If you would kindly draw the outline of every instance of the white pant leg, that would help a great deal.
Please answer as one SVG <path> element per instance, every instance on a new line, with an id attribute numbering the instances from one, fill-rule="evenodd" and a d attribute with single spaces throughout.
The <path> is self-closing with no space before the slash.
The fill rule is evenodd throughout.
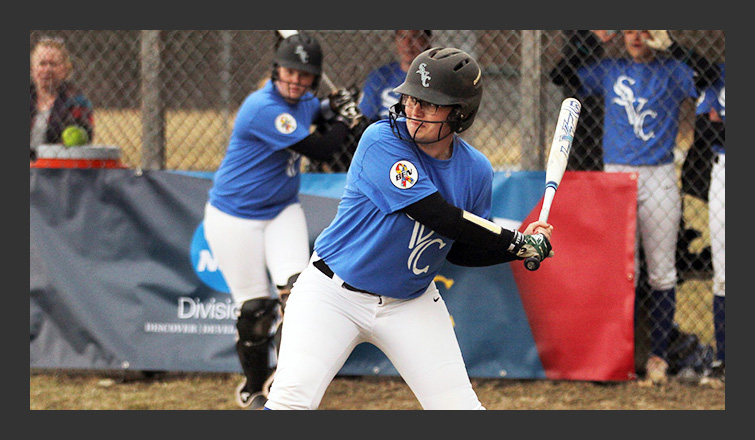
<path id="1" fill-rule="evenodd" d="M 433 410 L 468 409 L 484 409 L 471 385 L 448 310 L 436 287 L 434 282 L 421 297 L 409 300 L 397 300 L 385 298 L 379 307 L 372 337 L 369 341 L 382 350 L 391 361 L 415 395 L 424 409 Z"/>
<path id="2" fill-rule="evenodd" d="M 310 256 L 309 239 L 305 216 L 302 206 L 297 203 L 288 206 L 277 216 L 266 225 L 264 236 L 266 260 L 268 270 L 274 284 L 278 286 L 285 286 L 291 276 L 301 273 L 307 266 Z"/>
<path id="3" fill-rule="evenodd" d="M 368 295 L 345 290 L 335 281 L 327 277 L 310 264 L 300 275 L 288 299 L 277 368 L 266 407 L 274 410 L 293 409 L 316 409 L 329 385 L 355 347 L 362 342 L 361 335 L 362 324 L 371 322 L 378 301 Z"/>
<path id="4" fill-rule="evenodd" d="M 677 282 L 676 259 L 676 253 L 678 237 L 682 212 L 680 192 L 674 164 L 652 167 L 645 167 L 640 174 L 640 183 L 642 190 L 638 207 L 638 224 L 641 236 L 641 240 L 646 260 L 648 275 L 648 284 L 655 290 L 667 290 L 675 287 Z"/>
<path id="5" fill-rule="evenodd" d="M 644 251 L 648 273 L 648 282 L 653 290 L 667 290 L 675 287 L 677 278 L 676 265 L 676 249 L 682 212 L 680 191 L 677 182 L 674 163 L 660 166 L 637 166 L 605 164 L 605 172 L 636 172 L 638 176 L 637 237 L 637 246 L 641 246 Z M 635 252 L 636 274 L 639 275 L 639 252 Z"/>
<path id="6" fill-rule="evenodd" d="M 204 225 L 205 236 L 211 251 L 221 270 L 236 303 L 240 304 L 250 299 L 266 297 L 270 296 L 270 285 L 265 263 L 265 250 L 264 229 L 269 221 L 244 219 L 230 215 L 219 210 L 208 203 L 205 208 Z"/>
<path id="7" fill-rule="evenodd" d="M 711 173 L 711 180 L 709 192 L 709 221 L 712 257 L 713 269 L 713 292 L 715 296 L 725 297 L 725 154 L 718 154 L 717 161 L 713 165 Z"/>

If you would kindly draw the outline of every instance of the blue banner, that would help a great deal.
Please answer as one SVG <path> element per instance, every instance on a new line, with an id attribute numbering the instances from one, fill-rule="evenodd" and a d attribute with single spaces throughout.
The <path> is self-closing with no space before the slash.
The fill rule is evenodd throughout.
<path id="1" fill-rule="evenodd" d="M 202 218 L 212 175 L 147 170 L 140 174 L 124 169 L 30 169 L 30 367 L 37 368 L 112 369 L 241 372 L 234 348 L 236 306 L 203 236 Z M 470 377 L 545 378 L 553 377 L 592 380 L 626 378 L 634 346 L 621 346 L 621 356 L 603 359 L 611 373 L 585 371 L 581 365 L 564 369 L 551 362 L 563 354 L 552 350 L 552 335 L 565 331 L 548 324 L 548 316 L 555 316 L 547 304 L 535 304 L 541 278 L 563 278 L 544 269 L 555 264 L 545 263 L 540 278 L 522 273 L 521 262 L 484 268 L 463 268 L 447 264 L 436 281 L 450 311 Z M 493 220 L 508 228 L 517 229 L 538 207 L 543 191 L 544 172 L 504 172 L 495 174 Z M 345 174 L 303 174 L 301 197 L 309 228 L 310 245 L 334 217 L 345 182 Z M 370 344 L 359 345 L 341 370 L 341 375 L 398 375 L 386 357 Z M 620 320 L 619 339 L 625 341 L 633 318 L 622 302 L 620 310 L 607 303 L 604 314 L 611 314 L 612 329 Z M 567 260 L 572 251 L 553 245 Z M 591 181 L 590 186 L 606 192 L 605 188 Z M 597 333 L 602 331 L 599 323 L 591 323 Z M 560 215 L 554 205 L 552 222 Z M 564 218 L 559 225 L 579 221 Z M 570 185 L 580 192 L 578 180 Z M 577 213 L 586 220 L 592 213 Z M 621 243 L 622 250 L 633 243 Z"/>

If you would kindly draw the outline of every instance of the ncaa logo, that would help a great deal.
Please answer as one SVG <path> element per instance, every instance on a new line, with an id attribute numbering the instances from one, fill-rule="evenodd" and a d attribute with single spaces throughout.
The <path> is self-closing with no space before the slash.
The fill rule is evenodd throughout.
<path id="1" fill-rule="evenodd" d="M 283 113 L 276 117 L 275 122 L 275 126 L 277 130 L 281 133 L 286 134 L 290 134 L 295 131 L 297 127 L 297 123 L 295 118 L 291 115 L 287 113 Z"/>
<path id="2" fill-rule="evenodd" d="M 418 180 L 418 172 L 415 166 L 410 161 L 399 161 L 392 166 L 390 172 L 390 179 L 392 184 L 399 189 L 408 189 L 415 185 Z"/>
<path id="3" fill-rule="evenodd" d="M 210 250 L 204 234 L 204 223 L 202 222 L 195 231 L 190 248 L 191 260 L 193 268 L 195 272 L 203 283 L 216 291 L 231 294 L 229 289 L 222 273 L 218 268 L 218 264 Z"/>

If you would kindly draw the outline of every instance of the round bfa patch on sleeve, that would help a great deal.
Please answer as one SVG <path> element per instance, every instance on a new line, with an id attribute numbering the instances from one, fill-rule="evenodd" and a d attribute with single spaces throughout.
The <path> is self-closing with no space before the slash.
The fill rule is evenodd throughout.
<path id="1" fill-rule="evenodd" d="M 290 134 L 295 131 L 297 127 L 297 123 L 295 118 L 291 115 L 287 113 L 283 113 L 276 117 L 275 122 L 276 129 L 283 134 Z"/>
<path id="2" fill-rule="evenodd" d="M 401 161 L 397 162 L 391 167 L 390 174 L 390 180 L 394 186 L 400 189 L 406 189 L 410 188 L 416 184 L 418 180 L 418 172 L 415 166 L 410 161 Z"/>

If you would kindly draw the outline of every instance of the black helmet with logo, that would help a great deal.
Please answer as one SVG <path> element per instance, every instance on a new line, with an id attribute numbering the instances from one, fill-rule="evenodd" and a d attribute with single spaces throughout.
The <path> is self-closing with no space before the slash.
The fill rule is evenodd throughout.
<path id="1" fill-rule="evenodd" d="M 316 77 L 314 82 L 312 88 L 316 89 L 321 75 L 323 56 L 320 44 L 315 38 L 302 32 L 299 32 L 280 41 L 277 47 L 274 58 L 273 75 L 273 79 L 277 80 L 277 66 L 298 70 L 314 74 Z"/>
<path id="2" fill-rule="evenodd" d="M 397 93 L 414 97 L 438 105 L 456 107 L 449 116 L 453 132 L 460 133 L 469 128 L 477 115 L 482 96 L 481 70 L 476 61 L 464 51 L 454 48 L 441 48 L 435 47 L 421 53 L 414 59 L 403 83 L 397 87 L 393 91 Z M 403 108 L 399 103 L 395 108 L 399 113 L 403 113 Z"/>

